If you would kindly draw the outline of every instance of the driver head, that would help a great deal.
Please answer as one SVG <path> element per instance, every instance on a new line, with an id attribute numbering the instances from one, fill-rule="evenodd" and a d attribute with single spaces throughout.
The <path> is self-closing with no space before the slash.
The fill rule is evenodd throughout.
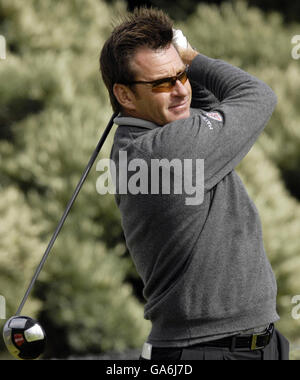
<path id="1" fill-rule="evenodd" d="M 16 358 L 22 360 L 34 360 L 39 358 L 43 352 L 45 348 L 46 342 L 46 336 L 44 331 L 40 324 L 35 320 L 29 317 L 23 316 L 14 316 L 7 321 L 4 327 L 3 331 L 3 335 L 4 341 L 9 352 Z"/>

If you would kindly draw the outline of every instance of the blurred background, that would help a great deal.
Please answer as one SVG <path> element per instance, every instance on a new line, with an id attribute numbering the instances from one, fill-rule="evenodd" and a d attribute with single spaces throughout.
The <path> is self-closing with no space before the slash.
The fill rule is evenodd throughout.
<path id="1" fill-rule="evenodd" d="M 100 50 L 112 29 L 112 21 L 137 5 L 152 5 L 166 10 L 196 49 L 205 55 L 225 60 L 244 69 L 269 84 L 278 96 L 278 105 L 269 124 L 254 147 L 237 169 L 260 213 L 263 226 L 265 248 L 278 281 L 278 312 L 281 318 L 277 326 L 292 342 L 291 359 L 300 359 L 300 311 L 291 299 L 300 293 L 300 76 L 300 61 L 292 57 L 292 37 L 300 34 L 300 3 L 280 0 L 216 1 L 172 0 L 135 1 L 75 0 L 0 0 L 0 34 L 6 38 L 6 59 L 0 61 L 0 295 L 5 297 L 7 318 L 15 313 L 23 295 L 72 193 L 112 113 L 106 90 L 100 76 L 98 62 Z M 120 216 L 112 195 L 103 196 L 96 193 L 97 173 L 94 166 L 72 210 L 32 293 L 22 313 L 38 318 L 48 334 L 48 347 L 44 358 L 62 358 L 139 350 L 147 336 L 151 325 L 143 319 L 143 306 L 142 285 L 137 276 L 125 245 L 120 222 Z M 99 157 L 109 157 L 114 132 L 110 134 Z M 0 338 L 0 359 L 9 358 Z M 0 320 L 1 331 L 6 320 Z"/>

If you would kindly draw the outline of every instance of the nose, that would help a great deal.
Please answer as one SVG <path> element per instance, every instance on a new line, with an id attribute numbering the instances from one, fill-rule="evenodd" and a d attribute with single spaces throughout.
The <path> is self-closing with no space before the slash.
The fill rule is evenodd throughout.
<path id="1" fill-rule="evenodd" d="M 189 95 L 189 81 L 187 80 L 184 84 L 179 80 L 177 80 L 172 92 L 172 95 L 177 96 L 184 97 L 188 95 Z"/>

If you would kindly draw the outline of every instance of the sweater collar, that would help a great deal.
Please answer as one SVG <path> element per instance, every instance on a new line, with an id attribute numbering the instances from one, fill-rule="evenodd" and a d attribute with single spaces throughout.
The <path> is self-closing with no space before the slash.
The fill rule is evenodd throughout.
<path id="1" fill-rule="evenodd" d="M 120 114 L 115 118 L 114 119 L 114 123 L 119 126 L 135 126 L 148 129 L 154 129 L 159 127 L 160 126 L 154 123 L 143 119 L 131 117 L 123 116 Z"/>
<path id="2" fill-rule="evenodd" d="M 157 125 L 158 124 L 143 119 L 132 117 L 124 116 L 120 113 L 117 117 L 114 118 L 114 123 L 119 126 L 134 126 L 142 128 L 150 129 L 154 129 L 163 126 Z M 192 108 L 190 109 L 191 113 L 191 117 L 199 113 L 199 110 L 197 110 Z"/>

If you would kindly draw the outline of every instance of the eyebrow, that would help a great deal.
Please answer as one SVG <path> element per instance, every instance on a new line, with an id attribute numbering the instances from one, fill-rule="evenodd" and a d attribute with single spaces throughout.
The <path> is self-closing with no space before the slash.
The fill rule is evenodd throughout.
<path id="1" fill-rule="evenodd" d="M 187 68 L 186 64 L 184 67 L 177 71 L 175 75 L 167 76 L 162 77 L 157 79 L 151 80 L 151 82 L 155 82 L 167 79 L 172 78 L 175 76 L 179 75 L 179 74 L 184 72 Z"/>
<path id="2" fill-rule="evenodd" d="M 173 78 L 177 76 L 182 73 L 188 69 L 188 65 L 186 65 L 183 69 L 178 71 L 176 75 L 172 76 L 164 77 L 157 79 L 149 81 L 143 81 L 143 80 L 131 82 L 137 84 L 141 83 L 152 84 L 159 84 L 163 82 Z"/>

